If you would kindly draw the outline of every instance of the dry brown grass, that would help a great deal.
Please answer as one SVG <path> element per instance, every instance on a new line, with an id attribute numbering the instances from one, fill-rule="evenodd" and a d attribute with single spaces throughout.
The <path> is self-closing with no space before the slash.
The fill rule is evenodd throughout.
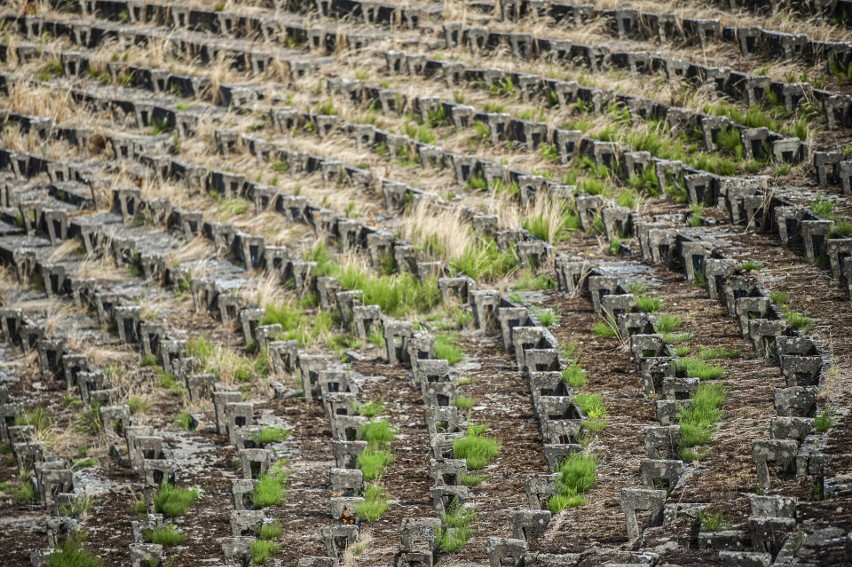
<path id="1" fill-rule="evenodd" d="M 264 307 L 284 304 L 293 295 L 285 289 L 277 274 L 271 273 L 268 273 L 258 276 L 252 287 L 248 288 L 243 288 L 242 293 L 243 299 L 246 303 Z"/>
<path id="2" fill-rule="evenodd" d="M 409 213 L 405 214 L 400 225 L 400 234 L 401 238 L 421 245 L 431 241 L 439 246 L 440 256 L 445 260 L 459 257 L 475 240 L 470 227 L 463 219 L 461 208 L 442 205 L 421 200 Z"/>

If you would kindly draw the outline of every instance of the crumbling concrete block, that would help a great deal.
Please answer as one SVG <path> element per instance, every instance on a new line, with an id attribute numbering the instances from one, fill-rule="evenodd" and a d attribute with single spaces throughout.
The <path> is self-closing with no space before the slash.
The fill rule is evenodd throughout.
<path id="1" fill-rule="evenodd" d="M 666 496 L 666 491 L 634 488 L 623 488 L 621 492 L 621 507 L 626 517 L 628 540 L 634 540 L 638 538 L 644 528 L 640 526 L 637 515 L 639 511 L 650 513 L 648 527 L 661 526 L 663 519 L 663 512 Z"/>

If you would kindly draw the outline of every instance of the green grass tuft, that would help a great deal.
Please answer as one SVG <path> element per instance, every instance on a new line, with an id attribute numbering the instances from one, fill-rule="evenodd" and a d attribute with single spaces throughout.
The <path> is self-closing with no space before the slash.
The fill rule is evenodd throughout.
<path id="1" fill-rule="evenodd" d="M 492 462 L 501 448 L 500 442 L 495 439 L 482 436 L 483 431 L 482 426 L 469 426 L 468 431 L 466 436 L 455 440 L 453 444 L 454 458 L 465 459 L 469 470 L 478 470 L 483 468 Z"/>
<path id="2" fill-rule="evenodd" d="M 157 512 L 171 517 L 185 515 L 194 502 L 198 499 L 199 493 L 197 488 L 184 489 L 176 487 L 168 483 L 164 483 L 154 498 L 155 506 Z"/>
<path id="3" fill-rule="evenodd" d="M 375 521 L 382 517 L 388 509 L 389 505 L 388 497 L 384 489 L 380 484 L 372 483 L 365 486 L 363 495 L 365 500 L 356 506 L 355 512 L 356 516 L 365 521 Z"/>
<path id="4" fill-rule="evenodd" d="M 403 317 L 412 313 L 427 313 L 440 304 L 441 297 L 437 282 L 433 277 L 421 283 L 418 278 L 409 273 L 390 275 L 376 275 L 354 266 L 349 266 L 340 271 L 337 276 L 344 290 L 361 290 L 363 294 L 363 301 L 365 305 L 379 305 L 384 313 L 394 317 Z"/>
<path id="5" fill-rule="evenodd" d="M 437 358 L 446 359 L 450 365 L 456 364 L 462 360 L 465 355 L 463 350 L 458 346 L 459 336 L 454 333 L 444 333 L 436 335 L 435 356 Z"/>
<path id="6" fill-rule="evenodd" d="M 560 322 L 560 317 L 554 310 L 550 308 L 537 310 L 535 313 L 542 325 L 546 327 L 551 327 L 556 325 Z"/>
<path id="7" fill-rule="evenodd" d="M 697 388 L 692 398 L 692 405 L 688 408 L 682 408 L 678 415 L 678 422 L 680 426 L 680 440 L 679 445 L 682 451 L 699 445 L 708 445 L 712 440 L 712 436 L 717 423 L 722 419 L 722 413 L 721 408 L 725 401 L 726 395 L 724 385 L 720 383 L 701 383 Z"/>
<path id="8" fill-rule="evenodd" d="M 369 447 L 358 455 L 357 462 L 358 467 L 362 472 L 364 480 L 375 480 L 381 477 L 385 469 L 393 461 L 393 457 L 388 451 Z"/>
<path id="9" fill-rule="evenodd" d="M 44 408 L 38 407 L 31 411 L 19 416 L 15 417 L 15 425 L 22 426 L 33 426 L 37 432 L 41 432 L 47 430 L 52 424 L 52 419 Z"/>
<path id="10" fill-rule="evenodd" d="M 258 539 L 252 542 L 250 549 L 251 560 L 253 564 L 258 565 L 264 564 L 267 561 L 280 550 L 280 546 L 275 543 L 260 539 Z"/>
<path id="11" fill-rule="evenodd" d="M 587 379 L 587 372 L 577 363 L 572 363 L 563 370 L 561 376 L 564 381 L 573 388 L 580 388 L 586 385 Z"/>
<path id="12" fill-rule="evenodd" d="M 150 401 L 146 398 L 138 396 L 133 396 L 128 399 L 127 403 L 129 407 L 132 416 L 133 415 L 144 414 L 150 409 L 151 405 Z"/>
<path id="13" fill-rule="evenodd" d="M 787 321 L 790 326 L 807 334 L 815 328 L 816 322 L 810 317 L 798 312 L 790 310 L 785 310 L 784 315 Z"/>
<path id="14" fill-rule="evenodd" d="M 370 401 L 363 403 L 355 402 L 354 409 L 355 413 L 371 419 L 384 411 L 385 405 L 384 397 L 382 397 L 377 401 Z"/>
<path id="15" fill-rule="evenodd" d="M 573 400 L 575 404 L 579 407 L 583 414 L 587 416 L 591 420 L 597 420 L 603 418 L 607 415 L 607 410 L 599 394 L 591 394 L 579 393 L 574 395 Z"/>
<path id="16" fill-rule="evenodd" d="M 585 499 L 581 494 L 587 491 L 597 483 L 597 459 L 594 455 L 583 453 L 575 453 L 570 455 L 561 463 L 557 483 L 557 493 L 549 499 L 548 506 L 552 513 L 557 513 L 567 508 L 579 507 L 585 504 Z"/>
<path id="17" fill-rule="evenodd" d="M 662 334 L 663 340 L 668 344 L 675 345 L 680 344 L 686 342 L 690 340 L 694 337 L 694 331 L 687 331 L 689 332 L 672 333 L 666 332 Z"/>
<path id="18" fill-rule="evenodd" d="M 732 359 L 739 358 L 741 351 L 738 349 L 727 349 L 724 347 L 709 347 L 699 346 L 698 358 L 702 360 Z"/>
<path id="19" fill-rule="evenodd" d="M 555 289 L 557 283 L 551 277 L 544 275 L 534 275 L 530 270 L 526 270 L 521 273 L 519 278 L 512 287 L 516 291 L 531 291 L 551 289 Z"/>
<path id="20" fill-rule="evenodd" d="M 712 380 L 721 378 L 725 375 L 725 371 L 721 366 L 717 365 L 708 364 L 697 358 L 683 358 L 675 360 L 673 366 L 675 372 L 682 373 L 689 377 L 699 378 L 701 380 Z"/>
<path id="21" fill-rule="evenodd" d="M 274 520 L 274 522 L 263 524 L 259 530 L 258 537 L 263 540 L 275 540 L 281 535 L 283 528 L 280 522 Z"/>
<path id="22" fill-rule="evenodd" d="M 699 513 L 699 524 L 705 529 L 711 532 L 717 532 L 726 529 L 729 524 L 725 516 L 722 512 L 712 512 L 705 509 Z"/>
<path id="23" fill-rule="evenodd" d="M 397 430 L 391 427 L 386 419 L 367 422 L 361 429 L 361 436 L 362 440 L 367 441 L 371 446 L 381 448 L 395 440 L 397 435 Z"/>
<path id="24" fill-rule="evenodd" d="M 518 256 L 513 246 L 509 251 L 501 251 L 494 239 L 490 238 L 479 237 L 473 244 L 465 248 L 463 252 L 456 258 L 452 259 L 450 263 L 452 268 L 463 273 L 479 282 L 493 281 L 510 273 L 518 266 Z"/>
<path id="25" fill-rule="evenodd" d="M 102 559 L 85 548 L 79 538 L 69 538 L 60 544 L 57 551 L 47 557 L 46 567 L 103 567 L 104 563 Z"/>
<path id="26" fill-rule="evenodd" d="M 290 473 L 283 468 L 286 463 L 286 458 L 278 461 L 264 474 L 259 477 L 255 488 L 250 497 L 253 504 L 259 508 L 263 508 L 279 504 L 283 501 L 286 496 L 285 485 L 289 477 Z"/>
<path id="27" fill-rule="evenodd" d="M 770 297 L 771 301 L 777 305 L 782 308 L 786 307 L 789 300 L 789 296 L 787 292 L 774 291 L 770 293 Z"/>
<path id="28" fill-rule="evenodd" d="M 186 539 L 186 535 L 180 532 L 174 528 L 173 524 L 168 524 L 156 528 L 152 530 L 144 530 L 142 533 L 143 539 L 147 542 L 161 545 L 165 547 L 171 547 L 181 545 Z"/>
<path id="29" fill-rule="evenodd" d="M 440 550 L 446 553 L 457 553 L 463 550 L 469 540 L 472 536 L 473 532 L 470 527 L 465 527 L 461 528 L 442 528 L 438 534 L 435 545 Z"/>
<path id="30" fill-rule="evenodd" d="M 822 412 L 817 415 L 814 420 L 814 428 L 819 433 L 824 433 L 830 429 L 834 424 L 834 418 L 832 410 L 829 408 L 825 408 Z"/>
<path id="31" fill-rule="evenodd" d="M 661 299 L 651 296 L 643 296 L 636 299 L 636 307 L 642 311 L 649 313 L 654 313 L 662 309 L 663 305 Z"/>
<path id="32" fill-rule="evenodd" d="M 681 316 L 665 314 L 659 317 L 654 328 L 657 333 L 668 333 L 677 330 L 685 322 Z"/>
<path id="33" fill-rule="evenodd" d="M 763 268 L 763 264 L 759 262 L 749 260 L 742 262 L 739 266 L 739 270 L 744 272 L 757 271 L 761 270 Z"/>
<path id="34" fill-rule="evenodd" d="M 463 485 L 468 487 L 477 486 L 483 482 L 487 478 L 483 475 L 478 475 L 463 473 L 459 478 L 459 483 Z"/>
<path id="35" fill-rule="evenodd" d="M 257 443 L 264 444 L 277 443 L 289 438 L 290 432 L 281 428 L 277 427 L 263 426 L 254 438 Z"/>
<path id="36" fill-rule="evenodd" d="M 452 404 L 457 408 L 464 411 L 468 411 L 475 405 L 475 401 L 472 397 L 458 396 L 453 399 Z"/>
<path id="37" fill-rule="evenodd" d="M 183 429 L 189 431 L 193 429 L 193 420 L 190 414 L 185 411 L 181 411 L 175 416 L 174 423 Z"/>
<path id="38" fill-rule="evenodd" d="M 596 322 L 593 327 L 593 331 L 594 335 L 604 338 L 618 337 L 618 330 L 614 320 L 610 319 L 602 320 Z"/>

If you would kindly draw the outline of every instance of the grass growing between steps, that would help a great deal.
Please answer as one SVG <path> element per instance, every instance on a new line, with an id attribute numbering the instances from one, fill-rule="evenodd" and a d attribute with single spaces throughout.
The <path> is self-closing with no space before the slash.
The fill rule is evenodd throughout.
<path id="1" fill-rule="evenodd" d="M 458 364 L 464 357 L 464 351 L 458 345 L 459 336 L 454 333 L 442 333 L 435 336 L 435 357 L 441 359 L 446 359 L 450 365 Z"/>
<path id="2" fill-rule="evenodd" d="M 583 414 L 589 418 L 583 422 L 583 428 L 591 432 L 599 432 L 606 428 L 607 424 L 606 416 L 608 412 L 599 394 L 593 394 L 579 393 L 574 395 L 573 400 Z"/>
<path id="3" fill-rule="evenodd" d="M 364 305 L 379 305 L 383 313 L 393 317 L 403 317 L 412 313 L 427 313 L 440 304 L 441 297 L 436 278 L 430 278 L 421 283 L 417 277 L 409 273 L 379 276 L 368 272 L 361 267 L 353 264 L 341 269 L 337 276 L 342 288 L 346 290 L 362 290 Z"/>
<path id="4" fill-rule="evenodd" d="M 476 425 L 470 424 L 468 428 L 466 436 L 455 440 L 453 444 L 454 458 L 465 459 L 469 470 L 478 470 L 483 468 L 490 464 L 499 452 L 501 448 L 500 442 L 495 439 L 483 436 L 489 425 Z"/>
<path id="5" fill-rule="evenodd" d="M 279 340 L 296 340 L 300 346 L 310 343 L 322 336 L 329 334 L 333 324 L 331 315 L 325 312 L 309 313 L 304 312 L 301 306 L 294 301 L 266 306 L 264 315 L 259 324 L 264 325 L 280 324 L 283 331 L 275 338 Z"/>
<path id="6" fill-rule="evenodd" d="M 386 468 L 392 461 L 393 457 L 389 451 L 381 449 L 373 448 L 368 446 L 366 450 L 358 455 L 357 462 L 358 467 L 362 472 L 364 480 L 375 480 L 380 478 Z"/>
<path id="7" fill-rule="evenodd" d="M 143 539 L 147 542 L 162 545 L 165 547 L 172 547 L 182 544 L 186 539 L 186 535 L 174 528 L 173 524 L 168 524 L 156 528 L 152 530 L 146 530 L 142 532 Z"/>
<path id="8" fill-rule="evenodd" d="M 361 428 L 361 436 L 362 440 L 367 441 L 369 445 L 376 446 L 382 448 L 396 439 L 397 431 L 389 425 L 387 421 L 383 419 L 368 422 Z"/>
<path id="9" fill-rule="evenodd" d="M 562 461 L 559 471 L 559 477 L 556 484 L 557 492 L 548 500 L 548 506 L 552 513 L 557 513 L 567 508 L 579 507 L 586 503 L 582 494 L 586 492 L 596 483 L 598 462 L 596 456 L 585 453 L 574 453 Z"/>
<path id="10" fill-rule="evenodd" d="M 724 370 L 720 365 L 709 364 L 698 358 L 693 358 L 689 357 L 675 360 L 673 366 L 673 370 L 677 373 L 693 378 L 699 378 L 701 381 L 718 379 L 726 375 Z"/>
<path id="11" fill-rule="evenodd" d="M 357 505 L 355 512 L 356 516 L 362 520 L 367 521 L 373 521 L 377 520 L 383 516 L 389 507 L 389 499 L 384 488 L 380 484 L 372 483 L 365 486 L 363 493 L 364 501 Z"/>
<path id="12" fill-rule="evenodd" d="M 260 476 L 253 492 L 250 497 L 252 503 L 259 508 L 263 508 L 279 504 L 285 499 L 286 495 L 285 485 L 290 473 L 284 469 L 287 459 L 281 459 L 274 464 L 266 473 Z"/>
<path id="13" fill-rule="evenodd" d="M 224 383 L 243 382 L 248 382 L 267 376 L 269 369 L 269 363 L 267 353 L 262 353 L 254 358 L 242 355 L 232 349 L 211 343 L 204 334 L 196 338 L 188 340 L 186 347 L 188 355 L 198 357 L 205 373 L 216 374 Z"/>
<path id="14" fill-rule="evenodd" d="M 368 442 L 367 448 L 357 457 L 358 467 L 361 471 L 365 480 L 375 480 L 381 477 L 385 469 L 393 460 L 392 454 L 387 450 L 387 446 L 396 439 L 397 430 L 391 427 L 386 419 L 367 422 L 361 429 L 360 435 L 361 439 Z"/>
<path id="15" fill-rule="evenodd" d="M 103 567 L 104 563 L 102 559 L 85 548 L 83 544 L 84 538 L 78 534 L 77 537 L 66 539 L 62 544 L 58 546 L 57 551 L 49 556 L 45 565 L 48 567 Z"/>
<path id="16" fill-rule="evenodd" d="M 564 368 L 561 375 L 562 380 L 566 382 L 570 386 L 574 388 L 582 388 L 587 382 L 587 373 L 578 363 L 573 362 Z"/>
<path id="17" fill-rule="evenodd" d="M 451 260 L 450 264 L 453 269 L 464 273 L 478 282 L 492 281 L 508 274 L 517 268 L 519 261 L 514 246 L 508 251 L 501 251 L 494 240 L 490 238 L 478 237 L 473 243 L 467 246 L 459 256 Z"/>
<path id="18" fill-rule="evenodd" d="M 725 404 L 726 395 L 725 386 L 720 383 L 700 383 L 691 399 L 691 406 L 681 408 L 677 417 L 680 428 L 679 450 L 681 459 L 686 462 L 691 462 L 705 458 L 710 452 L 709 448 L 696 448 L 711 444 L 716 427 L 722 416 L 721 407 Z"/>
<path id="19" fill-rule="evenodd" d="M 476 518 L 476 514 L 473 510 L 466 508 L 459 503 L 457 499 L 454 499 L 448 510 L 441 514 L 440 518 L 443 525 L 436 540 L 436 547 L 440 550 L 447 553 L 456 553 L 462 551 L 473 534 L 473 530 L 471 525 Z"/>
<path id="20" fill-rule="evenodd" d="M 276 543 L 260 539 L 257 539 L 252 542 L 250 549 L 251 560 L 253 564 L 258 565 L 264 564 L 274 555 L 280 550 L 280 546 Z"/>
<path id="21" fill-rule="evenodd" d="M 290 432 L 281 428 L 277 427 L 263 426 L 259 432 L 254 437 L 254 442 L 262 444 L 278 443 L 290 437 Z"/>
<path id="22" fill-rule="evenodd" d="M 370 419 L 374 418 L 379 414 L 384 411 L 385 405 L 384 396 L 377 401 L 370 401 L 362 403 L 357 402 L 353 402 L 353 410 L 356 414 L 364 416 Z"/>
<path id="23" fill-rule="evenodd" d="M 158 492 L 154 497 L 155 507 L 157 512 L 171 517 L 185 515 L 194 502 L 198 499 L 199 493 L 197 488 L 183 489 L 167 483 L 164 483 Z"/>

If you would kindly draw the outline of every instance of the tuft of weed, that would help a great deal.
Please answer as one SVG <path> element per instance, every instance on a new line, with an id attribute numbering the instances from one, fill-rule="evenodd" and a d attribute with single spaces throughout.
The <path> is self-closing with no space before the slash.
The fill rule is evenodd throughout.
<path id="1" fill-rule="evenodd" d="M 605 338 L 618 337 L 618 330 L 615 322 L 613 318 L 608 318 L 596 322 L 593 327 L 593 332 L 596 336 Z"/>
<path id="2" fill-rule="evenodd" d="M 460 396 L 456 396 L 452 402 L 453 406 L 463 411 L 468 411 L 475 405 L 475 401 L 472 397 Z"/>
<path id="3" fill-rule="evenodd" d="M 133 396 L 127 400 L 127 404 L 129 407 L 132 416 L 133 415 L 144 414 L 150 409 L 151 405 L 150 401 L 146 398 L 138 396 Z"/>
<path id="4" fill-rule="evenodd" d="M 193 429 L 193 419 L 191 415 L 185 411 L 180 411 L 176 416 L 174 420 L 175 424 L 185 430 L 190 431 Z"/>
<path id="5" fill-rule="evenodd" d="M 186 535 L 174 528 L 172 523 L 166 525 L 160 526 L 152 530 L 143 530 L 142 535 L 143 539 L 147 542 L 161 545 L 165 547 L 171 547 L 181 545 L 186 539 Z"/>
<path id="6" fill-rule="evenodd" d="M 647 295 L 636 298 L 636 307 L 642 311 L 649 313 L 655 313 L 663 308 L 662 300 L 656 297 Z"/>
<path id="7" fill-rule="evenodd" d="M 540 290 L 555 289 L 556 283 L 554 279 L 546 275 L 536 275 L 528 270 L 524 270 L 521 274 L 518 280 L 514 283 L 513 288 L 516 291 L 535 291 Z"/>
<path id="8" fill-rule="evenodd" d="M 357 456 L 357 465 L 362 472 L 364 480 L 375 480 L 381 477 L 385 469 L 393 460 L 391 453 L 385 450 L 367 447 L 368 448 Z"/>
<path id="9" fill-rule="evenodd" d="M 277 464 L 264 474 L 259 477 L 255 488 L 250 497 L 252 503 L 259 508 L 264 508 L 279 504 L 283 501 L 286 495 L 285 486 L 286 482 L 289 477 L 289 472 L 282 469 L 282 465 Z M 282 463 L 287 461 L 278 461 Z"/>
<path id="10" fill-rule="evenodd" d="M 103 422 L 101 418 L 100 407 L 96 402 L 90 409 L 81 413 L 77 416 L 74 428 L 77 432 L 92 435 L 101 435 L 104 431 Z"/>
<path id="11" fill-rule="evenodd" d="M 817 432 L 824 433 L 832 427 L 834 423 L 834 418 L 832 410 L 830 408 L 826 408 L 814 418 L 814 427 Z"/>
<path id="12" fill-rule="evenodd" d="M 741 350 L 737 349 L 727 349 L 724 347 L 709 347 L 699 346 L 698 358 L 702 360 L 734 359 L 740 357 Z"/>
<path id="13" fill-rule="evenodd" d="M 83 545 L 82 539 L 79 535 L 73 538 L 68 538 L 59 545 L 55 552 L 47 557 L 46 567 L 103 567 L 104 563 L 102 559 L 87 549 Z"/>
<path id="14" fill-rule="evenodd" d="M 789 300 L 789 296 L 787 292 L 774 291 L 770 293 L 770 300 L 777 305 L 782 308 L 786 307 Z"/>
<path id="15" fill-rule="evenodd" d="M 725 373 L 724 369 L 718 365 L 707 364 L 702 359 L 688 357 L 678 359 L 674 361 L 673 368 L 675 372 L 684 374 L 688 377 L 700 378 L 698 380 L 714 380 L 723 377 Z"/>
<path id="16" fill-rule="evenodd" d="M 279 427 L 263 426 L 259 432 L 255 436 L 255 442 L 262 444 L 278 443 L 290 437 L 290 432 Z"/>
<path id="17" fill-rule="evenodd" d="M 681 316 L 666 314 L 659 317 L 656 324 L 654 326 L 655 332 L 660 333 L 668 333 L 677 330 L 685 322 Z"/>
<path id="18" fill-rule="evenodd" d="M 361 429 L 361 439 L 368 442 L 370 446 L 382 448 L 396 439 L 397 434 L 397 430 L 391 427 L 386 419 L 367 422 Z"/>
<path id="19" fill-rule="evenodd" d="M 725 516 L 722 512 L 714 512 L 704 509 L 699 514 L 698 520 L 701 526 L 705 529 L 711 532 L 717 532 L 726 529 L 729 523 Z"/>
<path id="20" fill-rule="evenodd" d="M 708 445 L 712 440 L 712 435 L 715 430 L 716 424 L 721 420 L 722 414 L 721 408 L 725 401 L 726 395 L 724 385 L 720 383 L 700 383 L 692 397 L 692 405 L 687 408 L 682 408 L 678 415 L 678 422 L 680 426 L 680 438 L 679 445 L 683 457 L 683 450 L 700 445 Z M 699 454 L 694 453 L 686 456 L 701 458 Z"/>
<path id="21" fill-rule="evenodd" d="M 168 483 L 164 483 L 154 497 L 156 511 L 171 517 L 185 515 L 188 511 L 191 505 L 197 500 L 199 493 L 198 488 L 192 488 L 188 489 L 178 488 Z"/>
<path id="22" fill-rule="evenodd" d="M 467 246 L 459 256 L 451 260 L 450 264 L 453 269 L 463 273 L 477 281 L 491 281 L 509 274 L 518 266 L 518 256 L 513 246 L 507 251 L 501 251 L 494 239 L 486 237 L 478 237 L 473 244 Z"/>
<path id="23" fill-rule="evenodd" d="M 739 270 L 744 272 L 757 271 L 761 270 L 763 268 L 763 264 L 755 261 L 748 260 L 743 262 L 739 266 Z"/>
<path id="24" fill-rule="evenodd" d="M 356 414 L 365 416 L 370 419 L 374 418 L 379 414 L 385 410 L 385 404 L 384 397 L 382 397 L 377 401 L 372 400 L 364 403 L 355 402 L 353 409 Z"/>
<path id="25" fill-rule="evenodd" d="M 586 502 L 582 495 L 597 483 L 597 458 L 593 455 L 585 453 L 573 453 L 560 463 L 559 476 L 556 484 L 557 492 L 548 500 L 548 506 L 552 513 L 558 513 L 564 509 L 582 506 Z"/>
<path id="26" fill-rule="evenodd" d="M 280 522 L 274 520 L 274 522 L 263 524 L 260 528 L 258 533 L 258 537 L 263 540 L 275 540 L 281 535 L 283 528 Z"/>
<path id="27" fill-rule="evenodd" d="M 482 483 L 485 479 L 485 475 L 478 475 L 463 473 L 458 480 L 461 485 L 470 487 L 477 486 Z"/>
<path id="28" fill-rule="evenodd" d="M 587 372 L 577 363 L 571 363 L 561 373 L 562 380 L 566 382 L 570 386 L 574 388 L 580 388 L 586 385 L 587 379 Z"/>
<path id="29" fill-rule="evenodd" d="M 464 352 L 458 345 L 459 336 L 454 333 L 443 333 L 436 336 L 435 354 L 436 358 L 446 359 L 451 366 L 461 361 L 464 357 Z"/>
<path id="30" fill-rule="evenodd" d="M 260 565 L 265 563 L 274 555 L 279 552 L 280 546 L 275 543 L 261 539 L 257 539 L 252 542 L 250 549 L 251 560 L 253 564 Z"/>
<path id="31" fill-rule="evenodd" d="M 585 415 L 591 420 L 598 420 L 605 417 L 607 414 L 607 409 L 599 394 L 578 393 L 574 395 L 573 400 L 582 412 Z"/>
<path id="32" fill-rule="evenodd" d="M 784 316 L 790 326 L 807 334 L 815 328 L 816 322 L 810 317 L 798 312 L 790 310 L 784 310 Z"/>
<path id="33" fill-rule="evenodd" d="M 491 463 L 501 448 L 500 442 L 495 439 L 483 436 L 484 431 L 483 426 L 469 426 L 466 436 L 456 439 L 453 444 L 453 451 L 455 458 L 466 459 L 468 470 L 479 470 Z"/>
<path id="34" fill-rule="evenodd" d="M 560 322 L 560 317 L 554 310 L 550 308 L 537 310 L 536 315 L 543 326 L 547 327 L 551 327 L 556 325 Z"/>
<path id="35" fill-rule="evenodd" d="M 389 507 L 389 500 L 384 488 L 380 485 L 376 483 L 371 483 L 365 486 L 363 494 L 364 500 L 356 506 L 355 511 L 356 516 L 361 519 L 367 521 L 373 521 L 377 520 L 383 516 Z"/>

